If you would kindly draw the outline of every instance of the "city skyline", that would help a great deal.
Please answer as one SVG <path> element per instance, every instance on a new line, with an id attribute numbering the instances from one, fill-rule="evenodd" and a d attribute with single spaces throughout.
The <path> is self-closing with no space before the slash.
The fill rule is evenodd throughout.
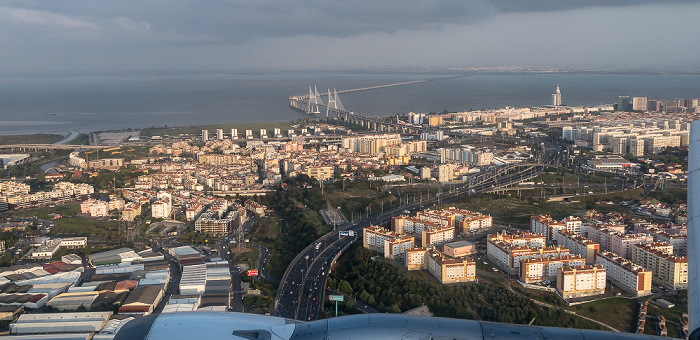
<path id="1" fill-rule="evenodd" d="M 68 2 L 29 2 L 5 0 L 0 3 L 0 15 L 3 32 L 15 32 L 0 35 L 4 48 L 0 55 L 4 61 L 0 74 L 69 74 L 131 72 L 165 72 L 310 70 L 403 67 L 421 68 L 428 67 L 548 66 L 557 67 L 592 67 L 602 69 L 617 67 L 688 70 L 697 66 L 698 47 L 690 43 L 700 28 L 694 17 L 700 12 L 698 1 L 671 1 L 618 2 L 615 6 L 604 2 L 567 3 L 539 1 L 522 5 L 503 1 L 431 2 L 386 3 L 380 6 L 368 2 L 331 4 L 312 1 L 201 4 L 188 1 L 140 3 L 125 2 L 76 5 Z M 683 54 L 663 46 L 684 46 Z"/>

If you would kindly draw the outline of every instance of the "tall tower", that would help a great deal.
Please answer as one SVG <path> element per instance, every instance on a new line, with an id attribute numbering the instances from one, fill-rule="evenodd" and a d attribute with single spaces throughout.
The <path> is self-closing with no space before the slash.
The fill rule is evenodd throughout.
<path id="1" fill-rule="evenodd" d="M 552 105 L 557 106 L 561 106 L 561 94 L 559 86 L 559 84 L 557 84 L 556 93 L 552 94 L 552 99 L 553 101 Z"/>

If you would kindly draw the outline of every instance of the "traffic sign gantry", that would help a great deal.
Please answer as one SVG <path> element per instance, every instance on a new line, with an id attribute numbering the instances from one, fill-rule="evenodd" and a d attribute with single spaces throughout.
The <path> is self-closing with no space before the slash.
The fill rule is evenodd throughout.
<path id="1" fill-rule="evenodd" d="M 336 318 L 338 315 L 338 302 L 343 302 L 344 298 L 344 296 L 342 295 L 329 295 L 329 301 L 333 301 L 335 302 Z"/>
<path id="2" fill-rule="evenodd" d="M 333 301 L 342 302 L 344 301 L 344 296 L 342 295 L 329 295 L 329 301 Z"/>

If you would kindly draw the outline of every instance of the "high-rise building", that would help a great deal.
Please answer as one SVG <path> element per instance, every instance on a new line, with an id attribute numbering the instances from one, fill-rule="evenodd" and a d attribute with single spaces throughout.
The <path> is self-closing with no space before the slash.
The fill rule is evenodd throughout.
<path id="1" fill-rule="evenodd" d="M 619 96 L 618 98 L 617 111 L 630 111 L 631 107 L 631 105 L 629 96 Z"/>
<path id="2" fill-rule="evenodd" d="M 561 106 L 562 104 L 561 92 L 559 86 L 559 84 L 557 84 L 556 93 L 552 94 L 552 105 L 557 106 Z"/>
<path id="3" fill-rule="evenodd" d="M 208 130 L 202 130 L 202 141 L 204 142 L 208 141 Z"/>
<path id="4" fill-rule="evenodd" d="M 650 100 L 649 102 L 648 100 L 647 109 L 649 111 L 656 112 L 660 112 L 662 109 L 662 105 L 661 101 L 657 100 Z"/>
<path id="5" fill-rule="evenodd" d="M 217 129 L 217 138 L 218 140 L 222 140 L 224 139 L 223 130 L 221 129 Z"/>
<path id="6" fill-rule="evenodd" d="M 633 111 L 646 111 L 648 107 L 648 98 L 646 97 L 633 97 L 632 108 Z"/>

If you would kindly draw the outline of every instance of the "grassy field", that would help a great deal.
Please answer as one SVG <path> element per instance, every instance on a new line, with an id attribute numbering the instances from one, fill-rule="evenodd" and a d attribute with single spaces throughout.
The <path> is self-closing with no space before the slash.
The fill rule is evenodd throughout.
<path id="1" fill-rule="evenodd" d="M 258 257 L 258 252 L 256 249 L 246 248 L 242 248 L 241 251 L 238 251 L 237 245 L 231 245 L 230 249 L 232 257 L 232 262 L 235 264 L 239 264 L 243 263 L 248 265 L 252 269 L 256 269 L 256 264 Z"/>
<path id="2" fill-rule="evenodd" d="M 636 324 L 638 308 L 638 300 L 634 299 L 617 298 L 608 299 L 577 305 L 572 308 L 577 314 L 589 317 L 605 323 L 619 330 L 628 332 L 632 331 Z"/>
<path id="3" fill-rule="evenodd" d="M 286 131 L 293 128 L 291 127 L 292 123 L 289 122 L 267 123 L 232 124 L 211 125 L 180 127 L 167 127 L 142 129 L 141 132 L 142 136 L 153 136 L 157 135 L 161 136 L 166 135 L 191 134 L 200 134 L 202 130 L 206 129 L 209 130 L 210 136 L 216 133 L 216 129 L 223 129 L 224 133 L 230 133 L 232 128 L 237 128 L 239 135 L 243 135 L 246 129 L 253 130 L 254 135 L 258 135 L 260 129 L 268 129 L 268 136 L 272 136 L 272 132 L 274 128 L 280 128 L 286 137 Z"/>
<path id="4" fill-rule="evenodd" d="M 35 216 L 42 219 L 50 220 L 54 217 L 49 214 L 59 214 L 64 217 L 54 220 L 55 225 L 51 230 L 51 234 L 56 235 L 72 235 L 76 236 L 93 235 L 117 236 L 119 225 L 119 221 L 107 221 L 97 220 L 76 216 L 80 211 L 80 204 L 74 203 L 52 207 L 47 207 L 36 209 L 20 211 L 13 214 L 17 216 L 28 217 Z"/>
<path id="5" fill-rule="evenodd" d="M 371 209 L 374 213 L 380 211 L 382 206 L 382 193 L 373 188 L 348 188 L 344 191 L 341 189 L 330 189 L 325 191 L 324 196 L 332 207 L 340 207 L 341 212 L 345 215 L 348 220 L 351 220 L 353 212 L 356 218 L 359 211 L 366 212 L 371 205 Z M 384 197 L 384 208 L 388 208 L 395 200 L 392 196 Z"/>
<path id="6" fill-rule="evenodd" d="M 78 217 L 67 217 L 55 221 L 56 225 L 51 229 L 51 234 L 56 235 L 72 235 L 76 236 L 93 235 L 101 235 L 114 236 L 118 235 L 119 221 L 101 221 Z"/>
<path id="7" fill-rule="evenodd" d="M 479 212 L 486 214 L 490 214 L 499 224 L 509 224 L 515 226 L 525 227 L 529 225 L 530 217 L 533 215 L 550 214 L 554 218 L 558 220 L 573 214 L 586 211 L 586 206 L 582 203 L 546 202 L 541 202 L 526 200 L 522 200 L 515 198 L 495 198 L 482 196 L 473 198 L 465 197 L 466 202 L 448 205 Z"/>
<path id="8" fill-rule="evenodd" d="M 0 136 L 0 145 L 19 144 L 52 144 L 57 142 L 63 139 L 63 135 L 47 134 L 31 134 L 27 135 L 8 135 Z"/>
<path id="9" fill-rule="evenodd" d="M 69 204 L 61 205 L 54 207 L 46 207 L 37 209 L 25 210 L 12 213 L 17 216 L 24 217 L 29 217 L 36 216 L 43 219 L 50 219 L 53 217 L 48 214 L 59 214 L 63 216 L 73 217 L 80 212 L 80 204 L 76 203 Z"/>

